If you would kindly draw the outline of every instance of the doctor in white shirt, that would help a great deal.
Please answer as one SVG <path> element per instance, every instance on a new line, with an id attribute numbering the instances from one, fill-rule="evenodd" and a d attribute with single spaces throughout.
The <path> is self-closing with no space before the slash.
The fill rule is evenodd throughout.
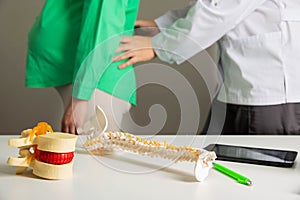
<path id="1" fill-rule="evenodd" d="M 300 134 L 300 0 L 198 0 L 185 9 L 168 12 L 154 21 L 138 21 L 137 25 L 142 27 L 149 26 L 157 26 L 161 31 L 153 37 L 144 37 L 140 36 L 124 37 L 118 51 L 123 51 L 124 53 L 114 58 L 114 61 L 130 58 L 127 62 L 118 67 L 123 68 L 138 62 L 151 60 L 155 57 L 167 62 L 180 64 L 191 57 L 215 43 L 219 46 L 218 64 L 224 73 L 224 86 L 220 91 L 217 98 L 219 102 L 228 104 L 223 134 Z"/>

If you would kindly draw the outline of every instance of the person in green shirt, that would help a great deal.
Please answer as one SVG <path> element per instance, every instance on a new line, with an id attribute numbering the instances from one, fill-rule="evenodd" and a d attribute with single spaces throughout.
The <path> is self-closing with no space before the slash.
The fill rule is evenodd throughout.
<path id="1" fill-rule="evenodd" d="M 76 123 L 73 118 L 73 113 L 74 103 L 78 104 L 85 103 L 90 100 L 96 88 L 99 99 L 107 99 L 106 103 L 102 102 L 104 107 L 111 107 L 109 101 L 109 97 L 116 99 L 127 108 L 136 104 L 136 94 L 135 92 L 136 84 L 134 71 L 132 66 L 125 70 L 119 70 L 117 66 L 121 63 L 111 63 L 111 61 L 117 48 L 119 40 L 124 35 L 128 35 L 132 34 L 138 10 L 139 0 L 47 0 L 41 12 L 38 16 L 29 33 L 28 38 L 28 46 L 26 72 L 26 87 L 38 88 L 55 87 L 61 95 L 66 92 L 70 92 L 73 99 L 68 97 L 68 101 L 64 115 L 62 119 L 62 132 L 76 133 Z M 95 60 L 96 57 L 96 62 L 88 62 L 90 59 Z"/>

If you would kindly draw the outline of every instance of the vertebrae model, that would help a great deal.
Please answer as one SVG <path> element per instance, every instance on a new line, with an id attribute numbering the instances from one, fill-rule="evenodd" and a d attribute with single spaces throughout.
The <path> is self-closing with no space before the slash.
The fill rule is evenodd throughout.
<path id="1" fill-rule="evenodd" d="M 72 175 L 72 170 L 75 147 L 77 136 L 53 131 L 50 125 L 44 122 L 40 122 L 36 127 L 22 131 L 20 138 L 10 139 L 8 143 L 10 146 L 19 148 L 19 157 L 8 157 L 7 164 L 12 166 L 16 166 L 16 173 L 19 174 L 24 172 L 28 167 L 33 169 L 33 174 L 43 178 L 50 179 L 63 179 L 68 177 Z"/>
<path id="2" fill-rule="evenodd" d="M 153 157 L 159 157 L 177 162 L 182 161 L 195 162 L 195 169 L 194 173 L 196 180 L 201 181 L 205 179 L 208 174 L 208 172 L 212 167 L 212 163 L 216 158 L 215 152 L 210 152 L 203 149 L 181 146 L 178 147 L 171 144 L 167 144 L 165 140 L 163 143 L 161 143 L 155 140 L 146 140 L 132 134 L 127 133 L 123 132 L 105 132 L 105 127 L 103 131 L 97 136 L 91 135 L 87 137 L 87 140 L 84 145 L 92 154 L 99 155 L 104 155 L 105 151 L 110 151 L 114 149 L 120 149 L 126 151 L 132 152 Z M 95 112 L 99 118 L 102 111 L 103 116 L 100 118 L 102 121 L 100 124 L 103 124 L 103 119 L 105 117 L 105 113 L 98 107 L 95 108 L 99 110 Z"/>

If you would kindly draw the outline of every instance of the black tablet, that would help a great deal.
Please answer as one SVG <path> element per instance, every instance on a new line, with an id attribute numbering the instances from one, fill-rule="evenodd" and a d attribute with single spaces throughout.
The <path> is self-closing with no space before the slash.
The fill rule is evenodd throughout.
<path id="1" fill-rule="evenodd" d="M 298 152 L 294 151 L 285 150 L 271 149 L 251 147 L 241 146 L 237 146 L 221 144 L 211 144 L 204 148 L 210 151 L 215 151 L 218 160 L 219 160 L 248 163 L 255 164 L 272 166 L 283 167 L 292 167 L 297 156 Z"/>

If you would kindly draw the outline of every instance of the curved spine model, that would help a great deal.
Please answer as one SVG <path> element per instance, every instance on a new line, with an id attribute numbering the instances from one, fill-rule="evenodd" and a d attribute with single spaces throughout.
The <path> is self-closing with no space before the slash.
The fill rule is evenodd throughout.
<path id="1" fill-rule="evenodd" d="M 146 140 L 132 134 L 124 132 L 101 132 L 98 137 L 91 136 L 93 135 L 87 137 L 87 141 L 83 144 L 92 154 L 97 155 L 104 155 L 106 151 L 110 151 L 114 149 L 118 149 L 131 152 L 149 156 L 154 157 L 158 157 L 171 160 L 176 162 L 181 161 L 195 162 L 195 176 L 196 180 L 201 181 L 205 179 L 208 174 L 209 169 L 212 168 L 212 162 L 215 160 L 216 156 L 214 152 L 210 152 L 203 149 L 181 146 L 178 147 L 171 144 L 167 144 L 165 140 L 163 143 L 161 143 L 155 140 Z"/>

